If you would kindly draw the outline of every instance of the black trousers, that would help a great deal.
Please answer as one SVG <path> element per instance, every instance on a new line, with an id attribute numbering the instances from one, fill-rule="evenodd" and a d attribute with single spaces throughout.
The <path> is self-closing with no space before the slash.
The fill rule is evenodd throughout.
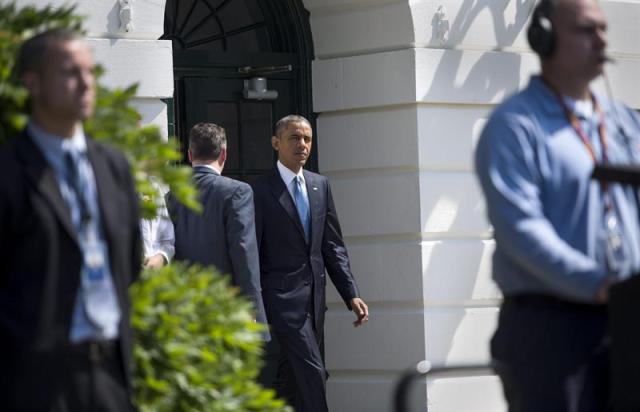
<path id="1" fill-rule="evenodd" d="M 505 297 L 500 313 L 497 330 L 491 342 L 491 351 L 497 373 L 502 381 L 510 412 L 601 412 L 609 410 L 609 345 L 607 333 L 607 312 L 605 306 L 572 303 L 547 296 L 535 295 Z"/>
<path id="2" fill-rule="evenodd" d="M 18 382 L 14 383 L 9 406 L 11 411 L 48 412 L 133 412 L 135 409 L 130 399 L 125 380 L 120 351 L 116 342 L 86 342 L 72 345 L 56 351 L 49 359 L 39 359 L 37 364 L 31 364 L 24 368 Z"/>
<path id="3" fill-rule="evenodd" d="M 275 331 L 281 350 L 279 358 L 275 386 L 277 394 L 288 402 L 298 412 L 327 412 L 326 393 L 326 385 L 327 375 L 321 353 L 322 342 L 319 342 L 313 326 L 313 321 L 310 314 L 301 329 L 284 332 Z"/>

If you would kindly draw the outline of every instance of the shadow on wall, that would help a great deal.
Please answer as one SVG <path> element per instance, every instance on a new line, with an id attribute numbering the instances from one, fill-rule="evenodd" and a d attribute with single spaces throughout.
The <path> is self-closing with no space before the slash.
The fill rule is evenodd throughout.
<path id="1" fill-rule="evenodd" d="M 496 299 L 500 294 L 487 277 L 492 247 L 486 242 L 456 240 L 455 252 L 465 259 L 451 258 L 452 251 L 446 243 L 436 244 L 424 254 L 423 269 L 425 299 L 431 302 L 436 301 L 451 302 L 451 306 L 440 309 L 431 309 L 425 320 L 428 346 L 427 351 L 429 360 L 440 365 L 446 362 L 459 363 L 483 363 L 489 360 L 487 342 L 493 327 L 495 308 L 467 309 L 459 305 L 473 296 L 478 299 Z M 417 97 L 422 101 L 470 104 L 488 104 L 499 101 L 518 89 L 521 82 L 521 70 L 522 58 L 518 53 L 505 53 L 485 52 L 469 67 L 463 65 L 465 58 L 473 58 L 475 52 L 469 53 L 462 50 L 448 50 L 437 63 L 431 84 L 427 86 L 425 94 Z M 519 33 L 523 32 L 536 0 L 517 0 L 514 20 L 508 24 L 505 16 L 510 0 L 464 0 L 450 27 L 444 48 L 451 49 L 461 44 L 478 15 L 486 8 L 491 14 L 497 49 L 512 46 Z M 464 193 L 469 186 L 461 187 L 457 186 L 446 189 L 446 196 L 431 192 L 421 203 L 432 215 L 443 197 L 449 197 L 453 204 L 446 223 L 447 227 L 439 229 L 448 233 L 481 233 L 480 224 L 472 222 L 483 209 L 478 192 Z M 473 137 L 473 122 L 466 122 L 467 131 L 456 133 L 471 141 Z M 435 229 L 427 221 L 423 230 L 431 232 Z M 436 45 L 438 41 L 433 35 L 429 44 Z"/>
<path id="2" fill-rule="evenodd" d="M 521 56 L 517 53 L 492 54 L 486 51 L 471 68 L 464 79 L 459 79 L 462 59 L 464 54 L 463 50 L 449 50 L 438 63 L 432 83 L 422 100 L 429 101 L 442 101 L 466 103 L 484 103 L 492 101 L 497 97 L 501 98 L 516 90 L 520 83 Z M 505 12 L 510 0 L 465 0 L 451 25 L 444 48 L 451 49 L 462 43 L 473 22 L 485 7 L 491 12 L 497 50 L 512 45 L 519 33 L 523 32 L 536 0 L 517 0 L 514 23 L 506 23 Z M 437 44 L 437 39 L 432 36 L 429 44 Z"/>
<path id="3" fill-rule="evenodd" d="M 469 364 L 486 363 L 489 359 L 487 341 L 492 330 L 492 318 L 495 310 L 491 308 L 468 308 L 463 305 L 472 300 L 478 302 L 498 299 L 500 294 L 496 286 L 491 280 L 489 271 L 493 249 L 492 243 L 475 239 L 453 239 L 444 242 L 438 241 L 426 242 L 423 246 L 423 282 L 424 300 L 430 306 L 425 317 L 425 332 L 427 337 L 426 358 L 436 366 L 441 366 L 446 363 L 457 364 Z M 483 211 L 482 207 L 472 208 L 468 206 L 478 203 L 479 194 L 465 185 L 451 182 L 448 195 L 434 196 L 424 200 L 423 204 L 430 212 L 430 216 L 426 219 L 424 231 L 431 232 L 463 233 L 464 228 L 470 228 L 473 233 L 489 233 L 485 220 L 479 216 Z"/>
<path id="4" fill-rule="evenodd" d="M 119 32 L 120 26 L 120 16 L 119 18 L 120 10 L 120 5 L 119 1 L 115 1 L 113 6 L 108 15 L 106 20 L 107 24 L 105 28 L 105 33 L 115 33 Z"/>
<path id="5" fill-rule="evenodd" d="M 453 248 L 450 242 L 437 242 L 425 248 L 424 285 L 425 301 L 444 305 L 429 308 L 425 320 L 425 332 L 427 337 L 426 358 L 436 366 L 487 363 L 489 359 L 487 341 L 492 330 L 495 307 L 480 307 L 470 308 L 458 305 L 473 294 L 478 301 L 498 299 L 500 294 L 487 275 L 493 247 L 488 242 L 460 241 Z M 452 256 L 464 256 L 464 259 L 452 259 Z M 455 277 L 455 281 L 442 278 Z"/>
<path id="6" fill-rule="evenodd" d="M 497 43 L 496 48 L 498 49 L 512 45 L 514 40 L 523 28 L 531 13 L 535 4 L 535 0 L 516 0 L 516 11 L 513 23 L 507 23 L 505 17 L 505 12 L 509 4 L 513 0 L 465 0 L 459 9 L 454 21 L 451 25 L 448 40 L 445 45 L 446 48 L 451 48 L 460 44 L 463 40 L 473 22 L 483 9 L 487 8 L 491 14 L 493 21 L 493 27 Z"/>

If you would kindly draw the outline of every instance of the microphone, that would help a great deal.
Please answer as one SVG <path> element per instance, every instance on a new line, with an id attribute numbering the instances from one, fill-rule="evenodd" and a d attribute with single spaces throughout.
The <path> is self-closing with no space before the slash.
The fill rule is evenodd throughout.
<path id="1" fill-rule="evenodd" d="M 599 60 L 600 62 L 605 63 L 609 63 L 613 64 L 617 63 L 617 59 L 607 55 L 604 55 L 599 58 Z"/>

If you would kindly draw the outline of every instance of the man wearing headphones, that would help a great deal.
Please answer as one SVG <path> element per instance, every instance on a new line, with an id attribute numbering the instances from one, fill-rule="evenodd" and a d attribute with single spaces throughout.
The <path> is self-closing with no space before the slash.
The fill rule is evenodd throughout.
<path id="1" fill-rule="evenodd" d="M 475 166 L 486 199 L 489 219 L 494 228 L 496 245 L 493 260 L 493 277 L 504 295 L 497 330 L 491 342 L 491 353 L 511 411 L 604 411 L 609 398 L 607 323 L 606 305 L 609 285 L 638 272 L 640 268 L 640 229 L 636 199 L 632 188 L 616 184 L 599 184 L 589 179 L 595 165 L 639 163 L 640 119 L 632 110 L 592 92 L 589 84 L 602 73 L 606 60 L 606 20 L 596 0 L 543 0 L 535 7 L 528 33 L 529 44 L 541 59 L 542 75 L 532 77 L 527 88 L 508 99 L 493 112 L 480 138 L 475 155 Z"/>

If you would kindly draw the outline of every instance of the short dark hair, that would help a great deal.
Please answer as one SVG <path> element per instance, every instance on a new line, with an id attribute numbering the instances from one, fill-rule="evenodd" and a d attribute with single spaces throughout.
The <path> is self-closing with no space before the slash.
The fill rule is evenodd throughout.
<path id="1" fill-rule="evenodd" d="M 199 160 L 213 161 L 218 160 L 222 151 L 227 145 L 225 129 L 213 123 L 198 123 L 191 128 L 189 135 L 189 149 L 191 152 L 192 159 Z"/>
<path id="2" fill-rule="evenodd" d="M 279 137 L 279 135 L 289 124 L 294 123 L 303 123 L 307 125 L 311 128 L 310 122 L 303 116 L 294 114 L 291 114 L 286 116 L 281 119 L 275 124 L 274 131 L 274 135 Z"/>
<path id="3" fill-rule="evenodd" d="M 60 28 L 55 28 L 44 31 L 28 39 L 22 44 L 18 53 L 15 70 L 19 80 L 25 73 L 33 71 L 39 72 L 44 66 L 51 48 L 55 44 L 73 41 L 82 39 L 79 33 L 68 29 Z"/>

